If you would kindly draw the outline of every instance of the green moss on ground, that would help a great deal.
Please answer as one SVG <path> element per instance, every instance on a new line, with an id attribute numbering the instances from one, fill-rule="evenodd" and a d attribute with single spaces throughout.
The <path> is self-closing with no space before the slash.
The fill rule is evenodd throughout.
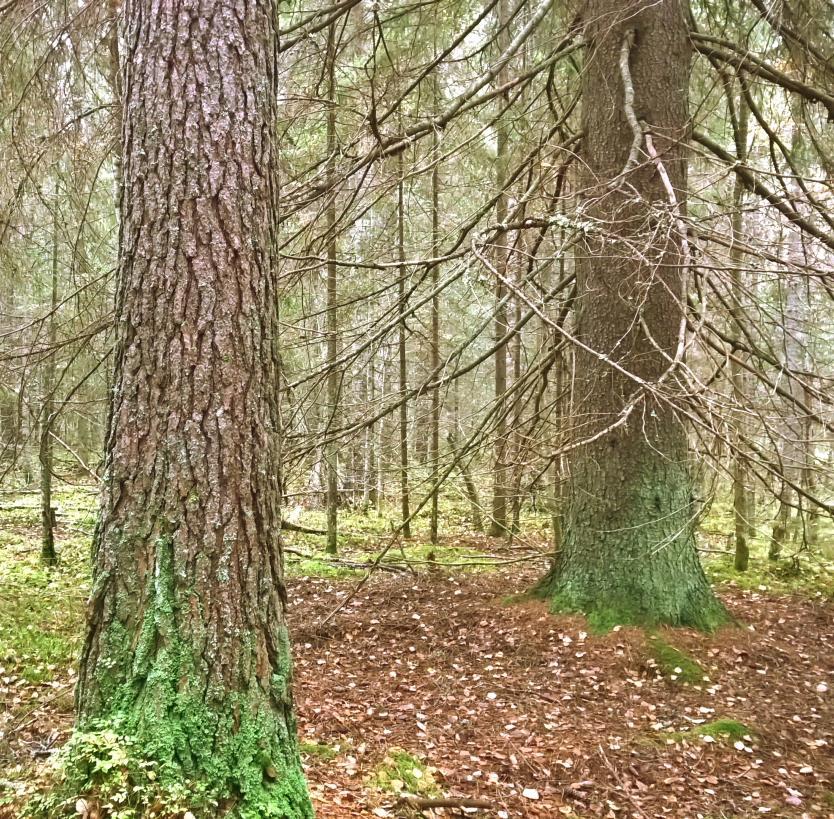
<path id="1" fill-rule="evenodd" d="M 403 545 L 402 551 L 398 548 L 390 549 L 383 561 L 405 567 L 407 562 L 415 572 L 445 570 L 456 572 L 490 571 L 496 568 L 492 559 L 476 549 L 465 546 L 434 545 L 413 540 Z M 328 561 L 325 555 L 299 559 L 290 555 L 286 562 L 286 574 L 290 577 L 321 577 L 333 579 L 348 579 L 363 575 L 367 570 L 364 564 L 372 563 L 378 555 L 380 546 L 378 541 L 371 546 L 365 544 L 361 549 L 340 547 L 340 552 L 334 559 L 361 564 L 357 567 Z"/>
<path id="2" fill-rule="evenodd" d="M 303 758 L 314 758 L 323 761 L 329 761 L 337 757 L 340 752 L 340 747 L 313 741 L 302 741 L 299 745 L 299 749 Z"/>
<path id="3" fill-rule="evenodd" d="M 702 739 L 706 737 L 729 743 L 752 741 L 755 737 L 755 731 L 750 727 L 736 720 L 729 718 L 720 718 L 713 721 L 694 726 L 691 730 L 676 732 L 663 732 L 658 736 L 665 741 L 679 742 L 695 738 Z"/>
<path id="4" fill-rule="evenodd" d="M 650 635 L 647 641 L 652 667 L 662 676 L 678 683 L 694 684 L 701 684 L 708 675 L 704 668 L 695 660 L 680 650 L 671 645 L 657 635 Z"/>
<path id="5" fill-rule="evenodd" d="M 440 795 L 441 791 L 433 775 L 433 769 L 422 760 L 403 749 L 391 748 L 383 760 L 376 767 L 369 779 L 369 785 L 379 790 L 396 795 L 404 793 L 426 797 L 435 797 Z"/>
<path id="6" fill-rule="evenodd" d="M 798 595 L 829 599 L 834 598 L 834 562 L 815 555 L 799 555 L 792 559 L 770 561 L 763 554 L 751 559 L 748 570 L 744 572 L 736 571 L 731 560 L 720 559 L 706 562 L 705 567 L 706 573 L 713 583 L 720 585 L 724 584 L 746 590 L 771 594 Z"/>
<path id="7" fill-rule="evenodd" d="M 17 676 L 32 684 L 53 680 L 76 660 L 82 632 L 84 602 L 89 586 L 89 537 L 85 537 L 92 497 L 87 493 L 56 492 L 54 501 L 59 511 L 59 523 L 68 527 L 58 540 L 60 563 L 57 568 L 45 567 L 40 562 L 39 516 L 38 497 L 27 495 L 16 497 L 9 503 L 0 505 L 0 532 L 3 544 L 0 550 L 0 663 L 6 676 Z"/>

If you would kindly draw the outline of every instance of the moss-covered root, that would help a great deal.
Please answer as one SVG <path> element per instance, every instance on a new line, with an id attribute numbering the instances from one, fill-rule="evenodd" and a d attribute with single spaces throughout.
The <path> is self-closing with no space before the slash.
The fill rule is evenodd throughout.
<path id="1" fill-rule="evenodd" d="M 577 613 L 585 615 L 592 630 L 599 633 L 604 633 L 619 625 L 630 625 L 648 628 L 664 626 L 690 627 L 709 634 L 730 623 L 731 619 L 721 603 L 711 595 L 698 595 L 696 599 L 680 601 L 679 605 L 652 605 L 641 599 L 613 593 L 601 593 L 581 592 L 565 584 L 546 583 L 536 588 L 535 595 L 549 601 L 552 613 Z"/>
<path id="2" fill-rule="evenodd" d="M 648 647 L 653 668 L 664 677 L 674 682 L 697 685 L 703 683 L 708 677 L 706 670 L 694 659 L 665 641 L 657 635 L 651 635 L 648 639 Z"/>

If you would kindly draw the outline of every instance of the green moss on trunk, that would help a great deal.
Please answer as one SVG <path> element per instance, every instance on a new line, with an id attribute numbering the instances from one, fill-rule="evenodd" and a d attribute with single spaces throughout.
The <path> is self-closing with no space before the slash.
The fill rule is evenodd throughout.
<path id="1" fill-rule="evenodd" d="M 594 493 L 583 491 L 570 505 L 564 543 L 552 569 L 535 590 L 538 595 L 550 600 L 552 611 L 585 613 L 592 628 L 604 632 L 620 624 L 650 627 L 661 625 L 687 626 L 710 632 L 730 621 L 725 609 L 712 592 L 697 556 L 692 520 L 694 516 L 689 477 L 684 467 L 658 459 L 644 459 L 639 469 L 631 471 L 627 484 L 621 483 L 606 493 L 600 469 L 584 460 L 576 470 L 581 478 L 583 468 L 588 484 L 601 487 Z"/>
<path id="2" fill-rule="evenodd" d="M 587 0 L 582 17 L 585 36 L 595 52 L 582 71 L 582 140 L 577 170 L 582 212 L 597 227 L 582 234 L 574 252 L 576 285 L 574 357 L 571 372 L 571 415 L 576 447 L 571 450 L 564 538 L 554 566 L 541 588 L 556 610 L 586 612 L 592 625 L 602 630 L 618 623 L 687 625 L 710 631 L 728 619 L 706 581 L 695 550 L 694 523 L 700 510 L 694 499 L 685 415 L 679 411 L 689 387 L 679 376 L 682 367 L 682 307 L 687 301 L 689 260 L 684 225 L 687 189 L 685 139 L 689 120 L 687 92 L 692 49 L 685 20 L 678 3 Z M 637 116 L 648 125 L 664 175 L 634 147 L 635 132 L 624 113 L 627 83 L 636 93 Z M 624 46 L 628 50 L 629 83 L 622 78 Z"/>
<path id="3" fill-rule="evenodd" d="M 88 691 L 75 736 L 62 758 L 60 782 L 37 816 L 52 816 L 56 806 L 89 795 L 103 804 L 121 790 L 136 802 L 134 815 L 140 818 L 151 803 L 174 804 L 184 786 L 190 798 L 189 809 L 202 808 L 206 815 L 240 819 L 307 819 L 313 812 L 302 770 L 290 695 L 292 670 L 289 639 L 285 626 L 280 626 L 279 650 L 265 685 L 258 674 L 247 674 L 240 689 L 220 684 L 195 648 L 206 635 L 183 634 L 180 622 L 184 608 L 199 605 L 193 594 L 177 588 L 174 566 L 174 543 L 167 535 L 155 541 L 155 563 L 146 583 L 143 616 L 137 638 L 116 618 L 109 620 L 101 638 L 108 660 L 96 664 L 94 694 Z M 257 661 L 253 635 L 240 635 L 238 668 L 253 669 Z M 102 765 L 91 758 L 91 748 L 103 746 L 119 763 Z"/>
<path id="4" fill-rule="evenodd" d="M 25 815 L 44 819 L 74 814 L 76 801 L 81 798 L 99 806 L 102 817 L 118 816 L 122 819 L 152 815 L 158 817 L 181 816 L 187 809 L 201 817 L 225 817 L 235 819 L 312 819 L 313 813 L 303 773 L 295 761 L 297 750 L 289 760 L 284 745 L 280 761 L 266 749 L 274 748 L 275 724 L 268 718 L 248 718 L 219 744 L 209 744 L 191 760 L 193 764 L 186 765 L 164 749 L 179 743 L 177 737 L 190 728 L 175 719 L 159 723 L 154 733 L 131 734 L 129 715 L 118 714 L 106 721 L 99 721 L 77 730 L 58 758 L 54 779 L 44 782 L 44 791 L 30 802 Z M 232 704 L 226 720 L 227 728 L 239 716 Z M 215 716 L 207 716 L 207 724 L 217 721 Z"/>

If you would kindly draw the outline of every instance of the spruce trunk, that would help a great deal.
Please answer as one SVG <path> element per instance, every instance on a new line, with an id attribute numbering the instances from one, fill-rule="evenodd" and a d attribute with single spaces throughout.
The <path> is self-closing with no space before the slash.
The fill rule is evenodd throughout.
<path id="1" fill-rule="evenodd" d="M 278 297 L 276 255 L 277 206 L 275 124 L 277 45 L 273 4 L 264 0 L 126 0 L 124 7 L 123 135 L 120 256 L 116 312 L 118 337 L 100 521 L 94 541 L 94 575 L 77 694 L 78 729 L 111 728 L 134 739 L 131 751 L 157 763 L 159 784 L 184 782 L 194 795 L 217 799 L 212 816 L 300 818 L 313 815 L 300 763 L 291 695 L 291 659 L 286 620 L 280 532 Z"/>
<path id="2" fill-rule="evenodd" d="M 675 383 L 688 262 L 682 226 L 686 200 L 687 99 L 690 61 L 686 4 L 680 0 L 591 0 L 583 14 L 587 48 L 582 84 L 583 111 L 581 179 L 583 221 L 589 225 L 576 257 L 577 313 L 573 414 L 579 437 L 589 441 L 574 451 L 564 538 L 555 563 L 543 586 L 555 609 L 587 612 L 592 624 L 603 628 L 619 623 L 691 625 L 711 629 L 727 618 L 706 580 L 695 549 L 694 521 L 696 517 L 685 424 L 675 410 Z"/>

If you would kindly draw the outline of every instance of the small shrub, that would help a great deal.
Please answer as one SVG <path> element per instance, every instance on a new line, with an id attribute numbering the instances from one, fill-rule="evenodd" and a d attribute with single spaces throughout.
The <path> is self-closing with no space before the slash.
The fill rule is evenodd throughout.
<path id="1" fill-rule="evenodd" d="M 85 812 L 84 806 L 88 805 L 92 814 L 114 819 L 135 819 L 146 816 L 180 816 L 193 807 L 216 804 L 207 798 L 201 786 L 187 781 L 161 782 L 159 766 L 154 760 L 143 758 L 133 739 L 110 727 L 99 730 L 77 731 L 53 761 L 52 775 L 43 782 L 43 792 L 32 799 L 25 809 L 24 816 L 34 819 L 51 819 Z"/>

